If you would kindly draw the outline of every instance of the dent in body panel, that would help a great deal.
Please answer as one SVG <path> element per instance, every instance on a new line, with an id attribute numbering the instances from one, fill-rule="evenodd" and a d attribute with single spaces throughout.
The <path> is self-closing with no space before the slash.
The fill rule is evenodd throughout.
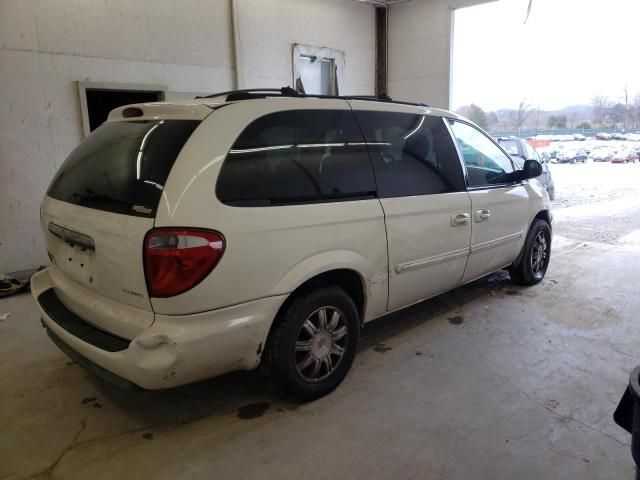
<path id="1" fill-rule="evenodd" d="M 385 271 L 379 271 L 374 273 L 365 279 L 366 289 L 365 288 L 364 311 L 362 322 L 367 322 L 375 319 L 387 313 L 388 287 L 389 276 L 385 268 Z"/>
<path id="2" fill-rule="evenodd" d="M 317 276 L 331 271 L 344 269 L 356 272 L 363 283 L 363 288 L 365 297 L 363 321 L 367 321 L 386 313 L 386 308 L 388 289 L 388 276 L 386 270 L 386 252 L 383 258 L 368 259 L 358 252 L 345 250 L 335 250 L 322 252 L 308 257 L 298 263 L 285 273 L 273 289 L 274 293 L 291 293 L 307 281 Z"/>

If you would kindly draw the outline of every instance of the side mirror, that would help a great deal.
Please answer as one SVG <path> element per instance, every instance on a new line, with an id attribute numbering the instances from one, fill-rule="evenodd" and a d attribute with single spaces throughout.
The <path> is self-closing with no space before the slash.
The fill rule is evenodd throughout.
<path id="1" fill-rule="evenodd" d="M 523 167 L 521 171 L 521 179 L 524 180 L 537 177 L 543 174 L 543 169 L 541 163 L 536 160 L 526 160 Z"/>

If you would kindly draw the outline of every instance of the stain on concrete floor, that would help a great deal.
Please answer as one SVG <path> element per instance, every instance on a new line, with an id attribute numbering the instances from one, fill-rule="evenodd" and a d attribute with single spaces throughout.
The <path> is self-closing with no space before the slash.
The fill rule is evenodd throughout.
<path id="1" fill-rule="evenodd" d="M 238 408 L 237 417 L 244 419 L 252 419 L 257 418 L 263 415 L 270 408 L 271 404 L 268 402 L 258 402 L 254 403 L 248 404 Z"/>

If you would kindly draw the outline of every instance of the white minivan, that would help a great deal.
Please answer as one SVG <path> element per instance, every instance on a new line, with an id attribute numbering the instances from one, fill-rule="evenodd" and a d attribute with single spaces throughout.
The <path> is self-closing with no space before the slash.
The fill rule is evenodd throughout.
<path id="1" fill-rule="evenodd" d="M 539 162 L 529 161 L 518 170 L 508 155 L 481 129 L 456 114 L 424 106 L 363 97 L 315 97 L 263 90 L 228 92 L 184 103 L 146 103 L 118 108 L 70 154 L 54 177 L 41 206 L 41 218 L 51 265 L 32 277 L 32 292 L 47 332 L 55 344 L 80 365 L 115 384 L 128 388 L 163 389 L 262 365 L 280 390 L 305 400 L 316 398 L 336 389 L 353 363 L 362 324 L 506 267 L 515 282 L 531 286 L 543 279 L 550 259 L 551 221 L 548 195 L 535 177 L 541 174 Z"/>

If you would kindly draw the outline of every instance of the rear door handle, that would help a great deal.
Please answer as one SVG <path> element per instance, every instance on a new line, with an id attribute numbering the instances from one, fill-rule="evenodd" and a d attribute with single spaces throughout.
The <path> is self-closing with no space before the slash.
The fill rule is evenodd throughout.
<path id="1" fill-rule="evenodd" d="M 478 223 L 486 221 L 490 219 L 491 213 L 490 215 L 490 210 L 478 210 L 474 212 L 474 219 L 476 223 Z"/>
<path id="2" fill-rule="evenodd" d="M 467 213 L 459 213 L 451 216 L 451 226 L 456 227 L 466 225 L 470 220 L 470 215 Z"/>

